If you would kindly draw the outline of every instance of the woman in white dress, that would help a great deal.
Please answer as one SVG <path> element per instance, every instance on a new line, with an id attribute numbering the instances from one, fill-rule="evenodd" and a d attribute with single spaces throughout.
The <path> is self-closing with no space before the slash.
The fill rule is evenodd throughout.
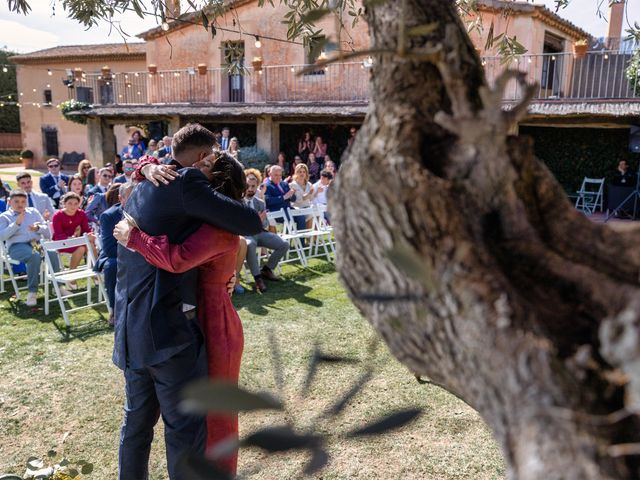
<path id="1" fill-rule="evenodd" d="M 295 167 L 293 178 L 289 186 L 295 191 L 295 196 L 296 200 L 291 204 L 295 208 L 307 208 L 311 206 L 311 200 L 313 197 L 314 189 L 312 185 L 309 181 L 309 173 L 307 165 L 303 164 L 300 164 Z M 310 215 L 306 217 L 306 228 L 308 229 L 312 227 L 312 216 Z"/>

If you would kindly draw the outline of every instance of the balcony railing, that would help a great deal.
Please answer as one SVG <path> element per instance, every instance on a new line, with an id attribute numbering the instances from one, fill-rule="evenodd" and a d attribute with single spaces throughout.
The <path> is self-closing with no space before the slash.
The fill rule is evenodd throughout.
<path id="1" fill-rule="evenodd" d="M 582 101 L 628 99 L 640 99 L 640 80 L 629 81 L 626 72 L 632 53 L 616 51 L 596 51 L 588 52 L 585 57 L 579 58 L 570 53 L 523 55 L 505 64 L 503 59 L 498 57 L 484 57 L 483 62 L 488 83 L 492 84 L 506 68 L 516 69 L 525 73 L 527 84 L 537 83 L 535 100 L 560 101 Z M 522 89 L 514 79 L 507 86 L 504 96 L 505 101 L 515 101 L 522 97 Z"/>
<path id="2" fill-rule="evenodd" d="M 264 66 L 259 72 L 249 68 L 242 74 L 230 74 L 227 69 L 209 69 L 201 73 L 196 69 L 150 72 L 111 73 L 107 76 L 100 74 L 86 74 L 74 84 L 74 99 L 88 103 L 103 105 L 134 104 L 208 104 L 290 102 L 335 102 L 340 103 L 365 102 L 369 99 L 368 71 L 362 63 L 343 63 L 330 65 L 307 74 L 298 75 L 306 66 L 300 65 Z"/>
<path id="3" fill-rule="evenodd" d="M 195 69 L 176 70 L 172 71 L 113 73 L 106 76 L 99 74 L 86 74 L 74 82 L 74 99 L 97 105 L 229 104 L 304 103 L 366 103 L 369 98 L 369 70 L 363 62 L 333 64 L 303 75 L 298 75 L 306 66 L 299 65 L 265 66 L 259 71 L 248 68 L 243 75 L 230 73 L 225 69 L 208 69 L 201 73 Z M 629 81 L 626 71 L 632 53 L 614 50 L 590 52 L 580 59 L 569 53 L 522 55 L 506 64 L 501 57 L 484 57 L 482 61 L 490 85 L 507 68 L 516 69 L 525 73 L 527 84 L 537 83 L 535 99 L 539 101 L 584 101 L 626 99 L 640 99 L 640 79 L 635 82 Z M 508 84 L 504 94 L 504 101 L 515 101 L 522 97 L 522 87 L 514 80 Z"/>

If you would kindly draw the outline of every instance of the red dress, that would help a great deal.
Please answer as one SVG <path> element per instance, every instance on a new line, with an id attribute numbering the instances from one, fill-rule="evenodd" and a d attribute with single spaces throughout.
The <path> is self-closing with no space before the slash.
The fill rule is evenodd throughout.
<path id="1" fill-rule="evenodd" d="M 91 232 L 91 228 L 89 226 L 88 218 L 82 209 L 78 209 L 75 214 L 71 216 L 66 214 L 62 209 L 55 212 L 52 218 L 53 236 L 53 240 L 64 240 L 73 237 L 77 227 L 80 226 L 82 234 Z M 59 251 L 63 252 L 72 253 L 79 247 L 73 247 Z"/>
<path id="2" fill-rule="evenodd" d="M 238 236 L 205 224 L 181 244 L 170 244 L 166 236 L 150 236 L 136 228 L 132 229 L 127 246 L 141 254 L 151 264 L 168 272 L 181 273 L 200 265 L 199 272 L 197 297 L 198 301 L 198 315 L 204 334 L 207 353 L 209 378 L 238 383 L 243 344 L 242 324 L 227 292 L 226 284 L 235 272 L 235 264 L 239 241 Z M 210 448 L 220 441 L 231 436 L 238 437 L 238 415 L 229 416 L 209 415 L 207 419 L 207 447 Z M 220 466 L 235 474 L 237 465 L 237 454 L 220 461 Z"/>

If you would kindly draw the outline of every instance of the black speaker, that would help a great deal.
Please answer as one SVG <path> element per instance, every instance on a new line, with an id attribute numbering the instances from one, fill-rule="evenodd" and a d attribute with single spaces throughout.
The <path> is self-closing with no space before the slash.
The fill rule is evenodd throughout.
<path id="1" fill-rule="evenodd" d="M 640 126 L 631 126 L 630 129 L 629 150 L 634 153 L 640 153 Z"/>

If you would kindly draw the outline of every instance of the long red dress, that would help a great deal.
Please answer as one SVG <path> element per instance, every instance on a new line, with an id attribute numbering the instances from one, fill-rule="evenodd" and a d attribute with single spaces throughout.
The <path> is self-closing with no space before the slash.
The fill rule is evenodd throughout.
<path id="1" fill-rule="evenodd" d="M 170 272 L 181 273 L 200 265 L 197 296 L 198 302 L 198 315 L 204 335 L 207 353 L 209 378 L 237 383 L 239 378 L 240 365 L 244 342 L 242 324 L 227 292 L 226 284 L 235 272 L 235 263 L 239 240 L 238 236 L 208 225 L 204 224 L 182 244 L 170 244 L 166 236 L 150 236 L 136 228 L 132 229 L 127 246 L 138 252 L 152 265 Z M 209 415 L 207 419 L 207 447 L 210 448 L 220 441 L 231 436 L 238 437 L 238 415 L 229 416 Z M 237 454 L 219 462 L 220 466 L 235 474 L 237 465 Z"/>

